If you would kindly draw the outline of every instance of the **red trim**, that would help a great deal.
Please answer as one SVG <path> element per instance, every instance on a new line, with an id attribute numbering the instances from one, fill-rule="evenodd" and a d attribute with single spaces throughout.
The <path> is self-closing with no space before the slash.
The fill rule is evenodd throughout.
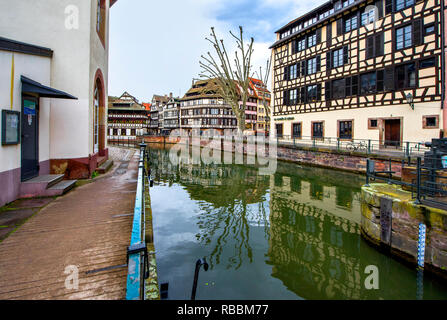
<path id="1" fill-rule="evenodd" d="M 103 73 L 99 67 L 96 72 L 94 77 L 93 96 L 97 85 L 99 83 L 100 98 L 99 105 L 99 134 L 98 132 L 99 154 L 100 156 L 104 156 L 106 134 L 105 129 L 106 131 L 106 102 L 105 83 Z"/>

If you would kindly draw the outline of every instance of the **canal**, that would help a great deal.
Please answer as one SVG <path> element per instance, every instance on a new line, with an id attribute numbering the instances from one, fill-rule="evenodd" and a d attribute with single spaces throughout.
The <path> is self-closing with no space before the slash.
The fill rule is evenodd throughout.
<path id="1" fill-rule="evenodd" d="M 169 159 L 169 151 L 149 144 L 150 162 L 155 187 L 151 189 L 151 201 L 159 283 L 169 283 L 169 299 L 190 299 L 196 260 L 205 257 L 209 265 L 208 271 L 200 270 L 196 299 L 418 299 L 447 299 L 447 285 L 427 275 L 418 284 L 416 271 L 369 246 L 360 236 L 360 187 L 365 182 L 362 176 L 333 170 L 309 167 L 279 161 L 275 175 L 261 176 L 256 167 L 243 165 L 194 165 L 190 164 L 172 165 Z M 377 267 L 379 289 L 367 289 L 364 284 L 370 274 L 367 267 L 371 265 Z"/>

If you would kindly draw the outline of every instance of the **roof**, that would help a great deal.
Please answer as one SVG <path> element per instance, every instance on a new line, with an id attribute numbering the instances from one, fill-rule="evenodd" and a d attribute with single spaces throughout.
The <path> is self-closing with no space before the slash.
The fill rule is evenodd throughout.
<path id="1" fill-rule="evenodd" d="M 169 101 L 170 97 L 166 95 L 165 96 L 157 95 L 154 94 L 152 100 L 153 101 L 155 101 L 157 103 L 167 103 Z"/>
<path id="2" fill-rule="evenodd" d="M 355 0 L 355 2 L 334 12 L 334 13 L 302 29 L 298 32 L 288 35 L 288 36 L 278 40 L 268 48 L 271 49 L 291 39 L 304 32 L 316 27 L 316 26 L 320 25 L 334 17 L 338 15 L 343 14 L 350 11 L 352 8 L 357 6 L 370 0 Z M 302 16 L 290 22 L 276 31 L 275 33 L 279 33 L 295 25 L 299 22 L 304 21 L 312 17 L 320 10 L 330 5 L 336 1 L 330 1 L 316 8 Z"/>
<path id="3" fill-rule="evenodd" d="M 223 98 L 219 93 L 219 87 L 216 80 L 207 79 L 203 80 L 196 81 L 190 89 L 186 92 L 185 96 L 181 99 L 179 99 L 183 101 L 204 98 Z"/>
<path id="4" fill-rule="evenodd" d="M 79 99 L 65 92 L 46 86 L 38 82 L 28 78 L 22 75 L 21 77 L 22 87 L 22 93 L 30 93 L 37 94 L 41 97 L 53 98 L 78 100 Z"/>
<path id="5" fill-rule="evenodd" d="M 110 7 L 111 7 L 119 0 L 110 0 Z"/>
<path id="6" fill-rule="evenodd" d="M 51 58 L 53 56 L 53 52 L 51 49 L 39 46 L 18 41 L 0 37 L 0 50 L 23 53 Z"/>
<path id="7" fill-rule="evenodd" d="M 143 107 L 144 106 L 147 111 L 150 111 L 151 109 L 151 105 L 153 104 L 149 103 L 142 103 Z"/>
<path id="8" fill-rule="evenodd" d="M 131 95 L 127 92 L 124 92 L 119 98 L 115 97 L 109 96 L 109 109 L 116 110 L 146 110 L 145 106 L 141 105 L 135 97 Z M 128 106 L 123 106 L 126 105 Z"/>

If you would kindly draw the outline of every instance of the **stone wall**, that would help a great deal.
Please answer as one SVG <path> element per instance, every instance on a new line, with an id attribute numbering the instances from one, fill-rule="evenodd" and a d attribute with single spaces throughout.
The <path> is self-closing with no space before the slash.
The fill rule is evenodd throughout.
<path id="1" fill-rule="evenodd" d="M 373 244 L 389 250 L 392 254 L 403 258 L 416 266 L 417 264 L 419 223 L 423 223 L 427 226 L 425 260 L 425 268 L 438 274 L 447 279 L 447 212 L 443 210 L 421 205 L 416 205 L 412 197 L 411 192 L 403 190 L 398 185 L 391 185 L 378 183 L 362 187 L 362 206 L 361 227 L 362 235 Z M 392 202 L 391 213 L 391 227 L 389 239 L 384 239 L 383 229 L 386 225 L 381 217 L 385 210 L 381 204 L 384 200 L 388 199 Z"/>
<path id="2" fill-rule="evenodd" d="M 358 173 L 366 173 L 366 163 L 367 157 L 376 161 L 376 171 L 385 171 L 389 170 L 389 157 L 373 154 L 366 156 L 362 154 L 340 150 L 321 148 L 316 148 L 300 146 L 285 146 L 277 145 L 277 152 L 278 160 L 288 161 L 310 165 L 343 170 Z M 162 137 L 156 135 L 151 137 L 145 137 L 145 143 L 153 143 L 174 144 L 180 142 L 180 138 Z M 395 173 L 393 174 L 395 178 L 400 178 L 402 169 L 402 158 L 396 157 L 391 159 L 391 168 Z M 209 142 L 202 140 L 201 145 L 203 148 Z M 247 153 L 247 148 L 244 146 L 244 153 Z M 192 144 L 192 138 L 188 141 Z"/>

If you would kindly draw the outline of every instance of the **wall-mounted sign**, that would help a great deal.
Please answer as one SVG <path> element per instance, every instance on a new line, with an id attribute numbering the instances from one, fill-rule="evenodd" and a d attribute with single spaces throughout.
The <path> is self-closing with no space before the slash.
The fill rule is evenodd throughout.
<path id="1" fill-rule="evenodd" d="M 291 120 L 294 120 L 294 117 L 284 117 L 280 118 L 275 118 L 275 121 Z"/>
<path id="2" fill-rule="evenodd" d="M 23 111 L 25 115 L 29 115 L 34 116 L 36 115 L 36 103 L 34 101 L 24 100 L 24 107 Z"/>
<path id="3" fill-rule="evenodd" d="M 20 112 L 9 110 L 2 110 L 2 145 L 14 145 L 20 143 Z"/>

